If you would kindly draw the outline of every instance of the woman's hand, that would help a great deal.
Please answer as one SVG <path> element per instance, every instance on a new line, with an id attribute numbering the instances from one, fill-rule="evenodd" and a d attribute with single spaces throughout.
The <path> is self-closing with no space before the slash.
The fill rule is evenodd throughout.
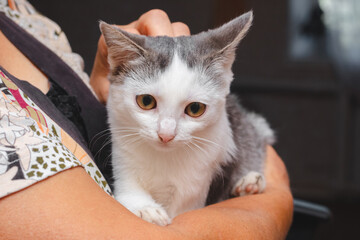
<path id="1" fill-rule="evenodd" d="M 164 11 L 155 9 L 144 14 L 137 20 L 127 25 L 117 26 L 124 30 L 132 33 L 150 36 L 159 36 L 164 35 L 168 36 L 173 37 L 184 35 L 190 35 L 190 31 L 187 25 L 183 23 L 179 22 L 172 23 L 167 15 Z M 90 83 L 98 98 L 100 102 L 105 104 L 107 100 L 109 88 L 110 84 L 107 76 L 109 72 L 109 65 L 107 61 L 107 47 L 102 34 L 98 42 L 98 46 L 93 68 L 90 78 Z"/>

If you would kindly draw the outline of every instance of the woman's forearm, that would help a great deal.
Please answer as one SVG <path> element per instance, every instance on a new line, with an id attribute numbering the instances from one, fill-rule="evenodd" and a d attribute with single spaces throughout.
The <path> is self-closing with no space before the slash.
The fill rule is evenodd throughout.
<path id="1" fill-rule="evenodd" d="M 0 230 L 4 239 L 151 239 L 283 239 L 286 235 L 291 221 L 292 209 L 292 200 L 290 192 L 283 189 L 269 189 L 266 193 L 262 194 L 228 200 L 205 208 L 189 212 L 176 217 L 171 225 L 167 227 L 161 227 L 148 223 L 133 215 L 112 199 L 106 197 L 96 185 L 85 181 L 86 173 L 78 174 L 82 169 L 76 169 L 61 173 L 50 179 L 30 188 L 14 194 L 0 201 L 0 213 L 7 213 L 0 216 Z M 69 176 L 77 177 L 67 181 Z"/>
<path id="2" fill-rule="evenodd" d="M 128 211 L 112 198 L 107 195 L 87 174 L 84 170 L 78 167 L 60 173 L 19 192 L 0 199 L 0 227 L 1 237 L 5 239 L 238 239 L 242 237 L 248 239 L 281 239 L 285 237 L 291 222 L 292 212 L 292 197 L 288 185 L 286 172 L 283 167 L 279 166 L 274 169 L 274 176 L 270 176 L 266 173 L 269 183 L 265 192 L 261 194 L 236 198 L 180 215 L 174 219 L 173 223 L 167 227 L 161 227 L 145 222 Z M 276 166 L 276 161 L 271 160 L 269 166 Z"/>

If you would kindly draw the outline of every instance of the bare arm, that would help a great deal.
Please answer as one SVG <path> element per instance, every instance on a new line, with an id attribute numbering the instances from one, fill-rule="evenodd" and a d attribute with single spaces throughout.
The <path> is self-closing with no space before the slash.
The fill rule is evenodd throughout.
<path id="1" fill-rule="evenodd" d="M 5 239 L 61 239 L 198 239 L 238 239 L 242 237 L 249 239 L 284 239 L 291 223 L 292 213 L 292 199 L 288 184 L 287 174 L 282 162 L 273 150 L 269 148 L 266 171 L 266 176 L 269 184 L 265 193 L 251 196 L 237 198 L 226 201 L 181 215 L 174 219 L 173 224 L 167 227 L 161 227 L 145 222 L 131 213 L 101 190 L 82 168 L 76 168 L 65 171 L 19 192 L 6 197 L 0 200 L 0 231 Z"/>

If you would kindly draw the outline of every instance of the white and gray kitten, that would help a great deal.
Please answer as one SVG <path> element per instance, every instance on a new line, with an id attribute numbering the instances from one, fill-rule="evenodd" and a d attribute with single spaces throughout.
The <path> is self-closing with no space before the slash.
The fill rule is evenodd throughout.
<path id="1" fill-rule="evenodd" d="M 265 187 L 263 168 L 265 153 L 265 145 L 273 143 L 273 133 L 264 119 L 256 114 L 247 112 L 237 102 L 237 98 L 229 94 L 230 84 L 233 78 L 231 69 L 235 56 L 235 49 L 250 27 L 253 13 L 249 12 L 216 29 L 191 36 L 184 36 L 172 38 L 163 36 L 157 37 L 148 37 L 127 33 L 114 26 L 101 22 L 100 27 L 108 47 L 108 58 L 111 70 L 109 77 L 111 84 L 107 106 L 112 135 L 112 160 L 115 198 L 133 213 L 147 221 L 161 225 L 167 225 L 177 215 L 190 210 L 203 207 L 206 203 L 212 181 L 215 190 L 208 202 L 214 202 L 234 196 L 250 194 L 263 191 Z M 227 184 L 214 184 L 218 175 L 221 182 Z M 227 169 L 229 173 L 223 174 L 222 169 Z"/>

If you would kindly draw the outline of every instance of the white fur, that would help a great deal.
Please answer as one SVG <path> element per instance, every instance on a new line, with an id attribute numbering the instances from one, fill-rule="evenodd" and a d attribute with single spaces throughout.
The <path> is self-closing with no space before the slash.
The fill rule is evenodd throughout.
<path id="1" fill-rule="evenodd" d="M 183 212 L 204 206 L 211 181 L 214 175 L 219 169 L 220 164 L 225 161 L 235 148 L 225 109 L 225 97 L 228 92 L 228 86 L 221 90 L 212 86 L 206 86 L 198 84 L 200 79 L 205 77 L 200 70 L 189 69 L 176 54 L 171 64 L 164 73 L 160 74 L 154 79 L 144 79 L 144 81 L 125 80 L 122 85 L 113 84 L 110 89 L 108 102 L 109 114 L 109 122 L 112 129 L 113 152 L 112 159 L 114 178 L 115 198 L 131 211 L 141 217 L 144 213 L 149 215 L 145 220 L 163 225 L 168 223 L 164 217 L 161 207 L 165 209 L 170 219 Z M 157 100 L 157 108 L 150 110 L 143 110 L 136 104 L 135 96 L 141 94 L 150 94 Z M 202 102 L 207 106 L 204 114 L 196 119 L 184 114 L 185 107 L 192 102 Z M 167 143 L 162 142 L 159 138 L 158 134 L 174 134 L 174 139 Z M 198 140 L 193 138 L 202 138 L 207 140 Z"/>

